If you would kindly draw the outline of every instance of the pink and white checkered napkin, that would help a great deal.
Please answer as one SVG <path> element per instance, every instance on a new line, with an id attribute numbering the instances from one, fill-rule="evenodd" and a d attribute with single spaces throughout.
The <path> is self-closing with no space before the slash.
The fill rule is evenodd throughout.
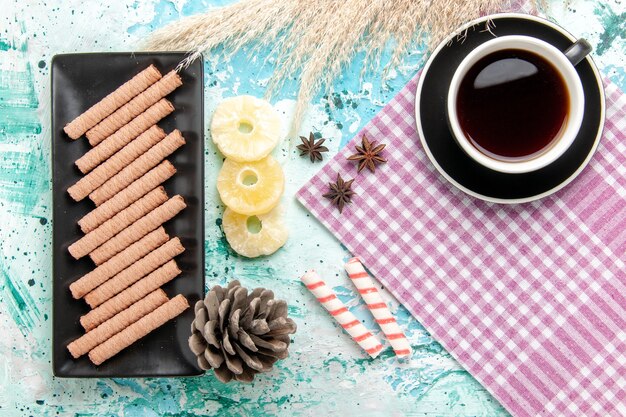
<path id="1" fill-rule="evenodd" d="M 554 195 L 532 203 L 507 206 L 488 203 L 469 197 L 445 181 L 428 159 L 417 136 L 414 109 L 417 75 L 354 139 L 296 194 L 299 200 L 398 298 L 441 344 L 515 416 L 626 416 L 626 133 L 626 97 L 613 84 L 606 85 L 607 115 L 604 137 L 588 168 L 571 184 Z M 354 163 L 346 160 L 364 133 L 371 140 L 386 143 L 387 164 L 379 166 L 375 174 L 365 171 L 358 175 Z M 346 179 L 357 177 L 353 187 L 357 195 L 341 214 L 322 195 L 339 172 Z"/>

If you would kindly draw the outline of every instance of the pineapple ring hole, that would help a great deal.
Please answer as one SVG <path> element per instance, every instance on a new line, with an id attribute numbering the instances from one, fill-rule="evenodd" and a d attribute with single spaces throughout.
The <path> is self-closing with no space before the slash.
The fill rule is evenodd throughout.
<path id="1" fill-rule="evenodd" d="M 245 170 L 241 173 L 240 178 L 240 182 L 244 185 L 249 187 L 255 185 L 258 181 L 258 177 L 256 172 L 251 170 Z"/>
<path id="2" fill-rule="evenodd" d="M 238 122 L 238 126 L 237 127 L 239 132 L 245 134 L 249 134 L 254 130 L 254 126 L 253 125 L 250 121 L 242 119 Z"/>
<path id="3" fill-rule="evenodd" d="M 246 225 L 247 229 L 250 234 L 258 234 L 262 229 L 262 221 L 256 216 L 250 216 L 247 218 Z"/>

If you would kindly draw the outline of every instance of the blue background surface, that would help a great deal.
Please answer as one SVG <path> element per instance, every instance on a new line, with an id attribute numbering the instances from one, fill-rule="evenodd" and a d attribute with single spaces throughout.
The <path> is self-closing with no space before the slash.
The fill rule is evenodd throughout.
<path id="1" fill-rule="evenodd" d="M 216 193 L 215 180 L 222 158 L 209 142 L 206 155 L 206 226 L 207 284 L 223 283 L 237 277 L 248 287 L 266 286 L 290 303 L 289 313 L 299 325 L 289 356 L 272 373 L 258 377 L 253 384 L 220 384 L 210 375 L 187 379 L 104 379 L 78 380 L 53 378 L 51 371 L 51 186 L 50 182 L 49 63 L 55 53 L 135 50 L 148 32 L 181 17 L 230 3 L 226 1 L 178 0 L 126 0 L 103 5 L 75 0 L 59 2 L 0 0 L 0 333 L 0 416 L 27 415 L 116 415 L 139 416 L 176 415 L 326 415 L 336 411 L 342 415 L 401 416 L 504 416 L 508 413 L 428 335 L 420 325 L 389 294 L 384 293 L 416 352 L 409 362 L 398 362 L 389 349 L 373 361 L 358 348 L 300 284 L 298 277 L 307 269 L 316 268 L 354 313 L 372 329 L 377 329 L 341 267 L 350 254 L 293 200 L 293 194 L 321 167 L 298 157 L 286 141 L 274 152 L 285 168 L 287 183 L 283 202 L 292 236 L 285 248 L 269 258 L 250 260 L 237 256 L 227 246 L 220 227 L 223 208 Z M 356 56 L 335 85 L 332 97 L 317 96 L 299 133 L 320 132 L 334 154 L 417 72 L 426 55 L 416 45 L 398 69 L 391 72 L 389 79 L 382 80 L 380 68 L 360 78 L 362 56 Z M 552 0 L 548 16 L 578 36 L 585 36 L 595 47 L 594 57 L 602 72 L 623 89 L 626 85 L 624 63 L 626 28 L 626 5 L 620 1 L 578 0 L 567 6 Z M 242 94 L 261 96 L 273 68 L 262 53 L 250 60 L 244 50 L 226 61 L 207 54 L 205 62 L 205 118 L 207 122 L 220 98 Z M 294 107 L 295 84 L 287 84 L 272 103 L 289 115 Z"/>

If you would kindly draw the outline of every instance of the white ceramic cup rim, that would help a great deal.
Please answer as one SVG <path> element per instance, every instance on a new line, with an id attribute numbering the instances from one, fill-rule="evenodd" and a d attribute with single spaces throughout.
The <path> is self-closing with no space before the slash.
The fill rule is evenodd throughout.
<path id="1" fill-rule="evenodd" d="M 529 36 L 511 35 L 499 37 L 481 44 L 469 53 L 458 66 L 451 81 L 447 99 L 447 111 L 450 128 L 456 141 L 466 154 L 480 164 L 493 170 L 506 173 L 523 173 L 538 170 L 550 164 L 556 160 L 568 149 L 575 139 L 580 129 L 584 114 L 584 95 L 582 83 L 574 67 L 561 50 L 546 42 Z M 569 96 L 569 112 L 565 127 L 549 149 L 531 159 L 525 159 L 510 161 L 497 160 L 486 155 L 473 146 L 464 134 L 459 122 L 457 112 L 457 98 L 460 84 L 468 71 L 477 61 L 489 54 L 504 49 L 522 49 L 538 54 L 552 64 L 560 73 L 565 83 Z"/>

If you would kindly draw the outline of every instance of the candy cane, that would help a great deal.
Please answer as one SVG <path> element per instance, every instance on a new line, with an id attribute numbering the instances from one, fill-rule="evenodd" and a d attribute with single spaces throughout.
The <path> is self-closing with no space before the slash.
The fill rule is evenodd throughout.
<path id="1" fill-rule="evenodd" d="M 328 287 L 315 271 L 310 271 L 301 277 L 301 280 L 323 306 L 358 344 L 373 358 L 379 355 L 383 347 L 379 340 L 371 333 L 364 326 L 345 306 L 337 297 L 335 293 Z"/>
<path id="2" fill-rule="evenodd" d="M 356 287 L 377 322 L 394 350 L 396 355 L 402 357 L 409 356 L 411 352 L 410 344 L 389 310 L 387 305 L 382 298 L 372 278 L 366 271 L 358 258 L 351 258 L 344 267 L 350 278 Z"/>

